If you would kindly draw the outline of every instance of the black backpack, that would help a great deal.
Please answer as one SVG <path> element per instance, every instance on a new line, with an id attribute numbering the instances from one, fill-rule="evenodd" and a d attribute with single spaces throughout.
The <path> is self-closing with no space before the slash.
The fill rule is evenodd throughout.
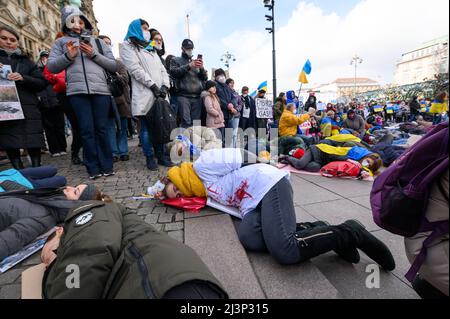
<path id="1" fill-rule="evenodd" d="M 112 73 L 108 71 L 105 70 L 105 73 L 107 84 L 113 97 L 118 97 L 122 96 L 125 92 L 123 85 L 117 73 Z M 99 39 L 95 39 L 98 50 L 101 55 L 105 55 L 101 44 Z"/>
<path id="2" fill-rule="evenodd" d="M 156 144 L 166 144 L 171 142 L 171 132 L 177 128 L 177 119 L 176 115 L 167 100 L 158 97 L 153 106 L 146 116 L 146 120 L 149 128 L 152 135 L 152 142 Z"/>

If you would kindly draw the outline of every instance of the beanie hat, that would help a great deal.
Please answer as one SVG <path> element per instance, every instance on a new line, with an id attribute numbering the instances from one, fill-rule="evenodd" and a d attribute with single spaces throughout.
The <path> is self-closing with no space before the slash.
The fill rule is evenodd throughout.
<path id="1" fill-rule="evenodd" d="M 213 81 L 207 81 L 205 85 L 205 90 L 207 90 L 207 92 L 210 88 L 215 87 L 216 87 L 216 83 Z"/>
<path id="2" fill-rule="evenodd" d="M 197 197 L 206 198 L 207 196 L 205 188 L 202 182 L 196 173 L 193 167 L 193 163 L 184 163 L 179 167 L 175 167 L 171 168 L 168 172 L 168 177 L 171 182 L 176 186 L 185 197 Z"/>
<path id="3" fill-rule="evenodd" d="M 96 194 L 101 191 L 93 184 L 87 184 L 87 188 L 83 191 L 79 199 L 81 201 L 86 201 L 95 200 L 96 198 Z"/>
<path id="4" fill-rule="evenodd" d="M 295 158 L 300 159 L 305 155 L 305 151 L 303 149 L 299 148 L 299 149 L 294 150 L 290 152 L 290 155 L 294 157 Z"/>
<path id="5" fill-rule="evenodd" d="M 226 74 L 224 70 L 220 68 L 220 69 L 215 70 L 215 78 L 216 78 L 221 75 L 227 76 L 226 75 Z"/>

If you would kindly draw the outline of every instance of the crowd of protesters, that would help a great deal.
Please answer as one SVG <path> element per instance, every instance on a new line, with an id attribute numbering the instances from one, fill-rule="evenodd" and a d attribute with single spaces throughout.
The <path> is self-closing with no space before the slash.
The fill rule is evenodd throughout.
<path id="1" fill-rule="evenodd" d="M 166 55 L 163 35 L 142 18 L 131 22 L 119 49 L 120 57 L 113 56 L 111 37 L 105 36 L 94 37 L 92 24 L 77 7 L 67 6 L 62 11 L 63 28 L 57 37 L 50 52 L 41 51 L 35 64 L 19 46 L 20 34 L 8 27 L 0 27 L 0 68 L 9 64 L 14 72 L 8 75 L 8 80 L 15 81 L 25 119 L 2 122 L 0 128 L 0 150 L 5 151 L 14 170 L 15 178 L 0 175 L 0 202 L 15 208 L 14 215 L 7 209 L 1 213 L 11 217 L 1 226 L 0 257 L 16 252 L 42 231 L 56 224 L 66 224 L 48 244 L 58 246 L 60 258 L 79 258 L 75 250 L 106 249 L 97 243 L 107 240 L 112 249 L 96 257 L 97 268 L 112 268 L 121 255 L 130 258 L 122 250 L 127 246 L 133 255 L 135 244 L 148 251 L 140 265 L 161 260 L 174 268 L 158 267 L 159 277 L 191 274 L 185 279 L 163 284 L 153 278 L 156 291 L 143 290 L 137 296 L 165 298 L 188 297 L 194 291 L 211 298 L 226 298 L 226 292 L 195 253 L 186 247 L 159 235 L 116 204 L 92 184 L 83 184 L 72 188 L 50 168 L 41 166 L 41 152 L 47 148 L 52 157 L 67 156 L 66 119 L 70 124 L 72 138 L 71 151 L 71 164 L 85 166 L 90 180 L 115 175 L 114 163 L 130 160 L 128 138 L 133 135 L 135 122 L 147 169 L 157 172 L 161 166 L 171 168 L 163 190 L 167 198 L 210 196 L 220 202 L 238 192 L 237 186 L 248 178 L 252 180 L 252 192 L 259 195 L 252 199 L 238 198 L 228 203 L 240 209 L 243 219 L 239 231 L 240 240 L 246 249 L 254 251 L 269 251 L 280 264 L 296 264 L 332 250 L 351 263 L 359 263 L 359 248 L 386 270 L 394 270 L 395 263 L 389 249 L 357 222 L 351 221 L 333 227 L 323 222 L 296 224 L 292 187 L 285 177 L 289 174 L 266 164 L 248 165 L 236 155 L 237 148 L 248 148 L 252 141 L 263 146 L 255 151 L 255 157 L 273 158 L 298 170 L 313 173 L 321 172 L 324 166 L 337 161 L 349 162 L 359 168 L 357 178 L 375 177 L 383 166 L 387 167 L 405 152 L 410 134 L 424 135 L 430 127 L 448 120 L 448 95 L 440 92 L 433 101 L 414 96 L 411 101 L 370 101 L 323 105 L 312 92 L 303 106 L 293 91 L 280 93 L 273 107 L 273 118 L 258 118 L 258 99 L 265 99 L 267 92 L 262 88 L 252 97 L 248 86 L 237 91 L 234 80 L 228 77 L 223 69 L 217 69 L 209 81 L 202 54 L 194 56 L 195 44 L 188 38 L 181 43 L 181 56 Z M 171 161 L 169 144 L 161 135 L 169 125 L 172 117 L 176 127 L 187 129 L 197 126 L 213 130 L 222 150 L 203 151 L 195 163 L 185 163 L 178 167 Z M 99 271 L 85 275 L 104 279 L 99 287 L 88 283 L 78 296 L 99 298 L 106 295 L 113 297 L 130 296 L 125 279 L 138 282 L 139 273 L 131 272 L 118 281 L 124 285 L 103 290 L 110 273 Z M 69 244 L 59 240 L 74 231 L 70 218 L 78 216 L 89 222 L 93 211 L 102 216 L 113 212 L 105 228 L 86 229 L 84 235 L 87 240 Z M 43 285 L 48 297 L 64 297 L 67 291 L 56 279 L 62 267 L 52 249 L 46 249 L 42 258 L 54 266 Z M 270 141 L 259 142 L 259 135 L 248 136 L 243 145 L 239 143 L 242 132 L 250 129 L 256 133 L 277 129 L 279 154 L 270 154 Z M 231 155 L 235 160 L 210 166 L 211 157 L 224 158 Z M 29 155 L 33 171 L 27 171 L 22 160 L 22 151 Z M 28 223 L 22 230 L 26 236 L 18 236 L 16 229 L 24 218 Z M 150 252 L 141 239 L 161 245 Z M 211 189 L 217 186 L 226 191 L 218 195 Z M 83 219 L 76 218 L 77 227 L 83 225 Z M 162 117 L 159 122 L 154 120 L 156 112 Z M 91 201 L 82 207 L 80 201 Z M 40 188 L 46 188 L 45 192 L 35 191 Z"/>

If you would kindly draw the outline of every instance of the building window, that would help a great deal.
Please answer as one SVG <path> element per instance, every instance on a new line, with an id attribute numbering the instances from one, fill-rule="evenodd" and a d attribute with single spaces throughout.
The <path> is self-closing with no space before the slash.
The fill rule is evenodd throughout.
<path id="1" fill-rule="evenodd" d="M 27 2 L 27 0 L 17 0 L 19 6 L 20 6 L 25 9 L 28 9 Z"/>

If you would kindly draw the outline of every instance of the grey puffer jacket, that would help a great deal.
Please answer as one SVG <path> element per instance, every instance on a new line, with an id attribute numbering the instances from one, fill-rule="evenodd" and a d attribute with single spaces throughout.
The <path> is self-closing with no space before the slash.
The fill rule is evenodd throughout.
<path id="1" fill-rule="evenodd" d="M 80 201 L 69 201 L 60 196 L 40 197 L 36 197 L 32 195 L 16 194 L 5 194 L 0 196 L 0 261 L 9 256 L 18 252 L 28 244 L 41 235 L 65 219 L 70 209 L 80 204 Z"/>
<path id="2" fill-rule="evenodd" d="M 100 54 L 96 39 L 91 36 L 91 44 L 95 52 L 94 58 L 90 58 L 79 50 L 78 54 L 74 60 L 70 59 L 67 54 L 67 43 L 73 41 L 75 45 L 79 46 L 79 38 L 67 36 L 59 39 L 53 45 L 48 61 L 47 67 L 51 73 L 56 74 L 66 70 L 67 95 L 87 94 L 92 95 L 111 95 L 110 91 L 107 84 L 105 70 L 114 73 L 117 71 L 117 64 L 111 49 L 101 40 L 98 41 L 100 44 L 104 54 Z M 87 33 L 92 33 L 92 27 L 90 22 L 86 24 L 87 29 Z M 69 15 L 71 11 L 64 11 L 62 15 Z M 87 17 L 83 15 L 83 19 L 87 21 Z M 63 22 L 66 18 L 63 16 Z"/>

